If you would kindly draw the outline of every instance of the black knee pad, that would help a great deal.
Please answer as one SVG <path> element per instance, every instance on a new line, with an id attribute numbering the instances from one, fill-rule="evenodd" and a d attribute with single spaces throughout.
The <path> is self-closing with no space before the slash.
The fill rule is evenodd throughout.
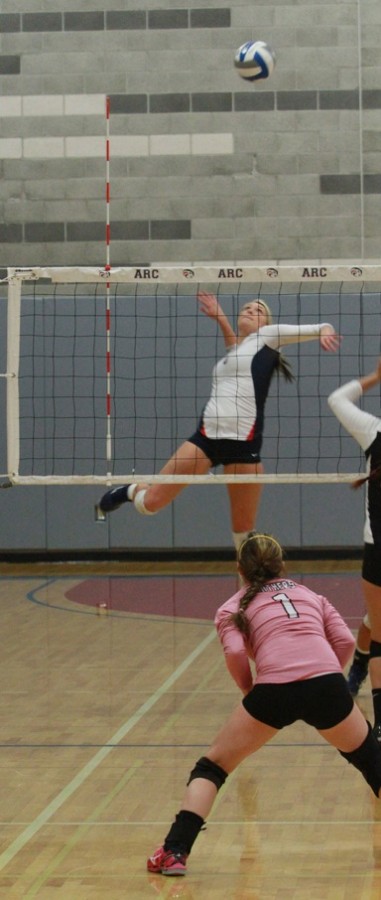
<path id="1" fill-rule="evenodd" d="M 219 766 L 206 757 L 201 757 L 196 764 L 193 770 L 191 771 L 189 779 L 187 783 L 189 785 L 191 781 L 197 778 L 203 778 L 212 782 L 216 787 L 218 791 L 224 783 L 228 774 Z"/>
<path id="2" fill-rule="evenodd" d="M 381 657 L 381 643 L 373 640 L 371 640 L 370 645 L 370 659 L 372 658 Z"/>
<path id="3" fill-rule="evenodd" d="M 342 756 L 351 764 L 359 770 L 377 797 L 379 796 L 379 791 L 381 787 L 381 746 L 373 734 L 370 723 L 368 721 L 368 735 L 360 746 L 355 750 L 348 753 L 339 751 Z"/>

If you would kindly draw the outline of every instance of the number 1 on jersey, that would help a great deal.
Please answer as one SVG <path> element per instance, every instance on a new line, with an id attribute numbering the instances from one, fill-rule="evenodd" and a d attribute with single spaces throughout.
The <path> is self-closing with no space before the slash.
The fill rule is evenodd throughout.
<path id="1" fill-rule="evenodd" d="M 299 614 L 293 604 L 291 600 L 287 595 L 287 594 L 283 592 L 279 592 L 273 596 L 273 600 L 281 603 L 286 613 L 289 618 L 298 618 Z"/>

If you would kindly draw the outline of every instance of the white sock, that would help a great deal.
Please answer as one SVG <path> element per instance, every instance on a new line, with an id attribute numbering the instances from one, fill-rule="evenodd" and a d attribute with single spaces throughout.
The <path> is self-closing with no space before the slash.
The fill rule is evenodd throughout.
<path id="1" fill-rule="evenodd" d="M 133 501 L 134 498 L 133 497 L 134 492 L 137 486 L 138 485 L 134 483 L 130 483 L 127 489 L 127 496 L 130 501 Z"/>
<path id="2" fill-rule="evenodd" d="M 137 492 L 133 500 L 136 510 L 140 513 L 144 515 L 154 515 L 157 511 L 151 511 L 146 508 L 144 504 L 144 497 L 147 489 L 142 489 Z"/>

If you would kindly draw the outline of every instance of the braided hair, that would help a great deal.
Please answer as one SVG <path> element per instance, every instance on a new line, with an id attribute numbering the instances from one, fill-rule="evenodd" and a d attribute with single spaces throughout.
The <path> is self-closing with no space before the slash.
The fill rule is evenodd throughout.
<path id="1" fill-rule="evenodd" d="M 279 352 L 274 369 L 278 375 L 281 374 L 284 379 L 289 382 L 293 382 L 295 379 L 291 365 L 282 352 Z M 272 324 L 273 319 L 271 310 L 267 303 L 258 297 L 257 302 L 263 310 L 266 316 L 266 324 Z"/>
<path id="2" fill-rule="evenodd" d="M 240 600 L 237 612 L 231 615 L 231 620 L 245 636 L 249 636 L 249 625 L 246 615 L 246 610 L 252 600 L 262 589 L 265 583 L 273 578 L 278 577 L 283 571 L 284 566 L 282 549 L 279 543 L 272 535 L 250 532 L 248 536 L 242 543 L 238 551 L 238 563 L 240 571 L 247 584 L 246 591 Z"/>

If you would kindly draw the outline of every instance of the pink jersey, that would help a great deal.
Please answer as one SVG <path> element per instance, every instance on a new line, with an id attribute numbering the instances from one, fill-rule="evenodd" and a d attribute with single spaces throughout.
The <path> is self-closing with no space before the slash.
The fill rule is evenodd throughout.
<path id="1" fill-rule="evenodd" d="M 216 629 L 224 650 L 227 665 L 230 673 L 242 691 L 247 692 L 252 687 L 253 679 L 249 659 L 255 661 L 256 673 L 256 683 L 282 683 L 302 680 L 325 674 L 340 672 L 352 656 L 356 640 L 340 615 L 324 596 L 319 595 L 286 577 L 281 577 L 275 581 L 267 582 L 245 610 L 251 634 L 247 640 L 230 619 L 232 613 L 237 611 L 245 590 L 241 589 L 218 609 L 215 618 Z"/>

